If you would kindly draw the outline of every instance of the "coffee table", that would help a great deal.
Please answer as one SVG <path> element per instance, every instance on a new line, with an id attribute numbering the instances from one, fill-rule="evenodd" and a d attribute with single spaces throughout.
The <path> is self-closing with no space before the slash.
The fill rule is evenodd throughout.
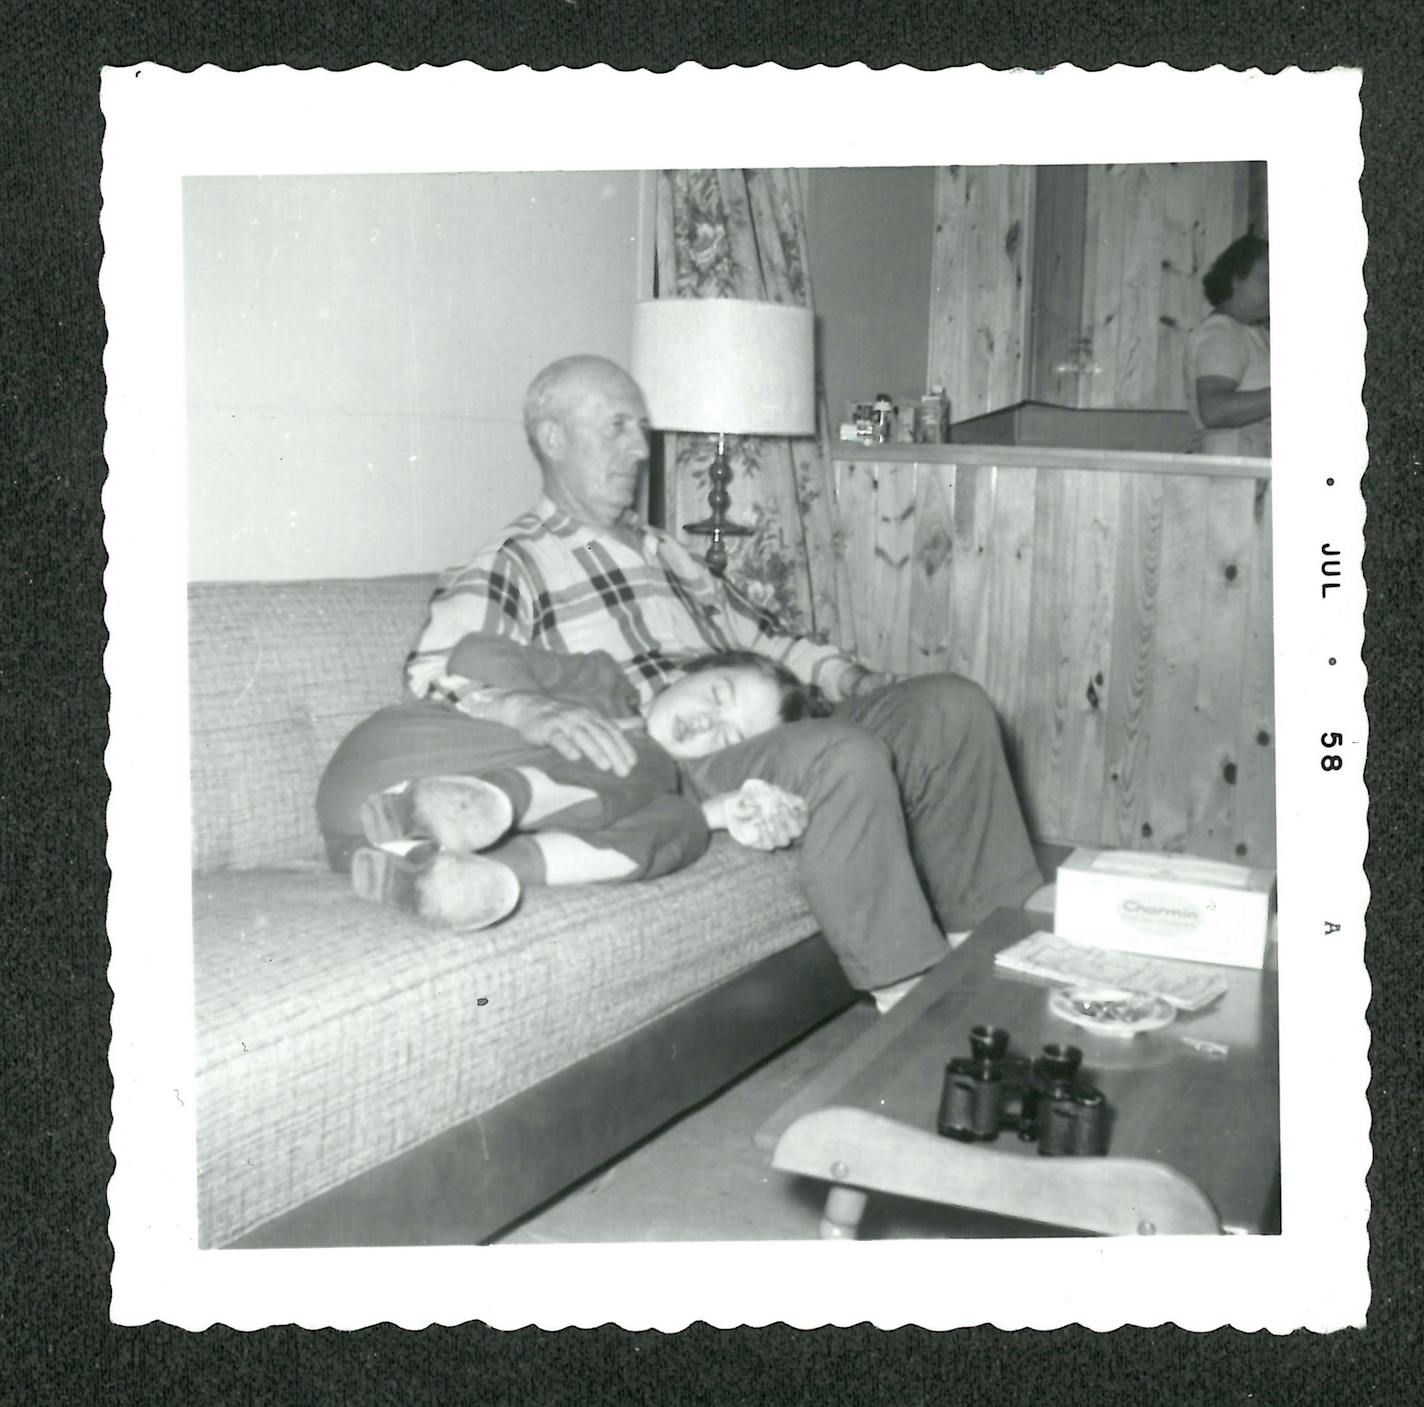
<path id="1" fill-rule="evenodd" d="M 1273 964 L 1263 971 L 1220 967 L 1229 989 L 1210 1009 L 1180 1016 L 1164 1030 L 1122 1038 L 1092 1034 L 1054 1015 L 1047 1006 L 1052 984 L 995 969 L 995 953 L 1049 924 L 1048 916 L 1007 909 L 997 911 L 887 1015 L 807 1083 L 755 1135 L 777 1169 L 830 1182 L 821 1232 L 827 1238 L 855 1236 L 869 1192 L 880 1191 L 1059 1227 L 1108 1234 L 1265 1233 L 1279 1231 L 1279 1104 L 1276 975 Z M 1107 1157 L 1045 1157 L 1009 1133 L 988 1144 L 962 1144 L 934 1131 L 945 1063 L 969 1050 L 968 1031 L 977 1023 L 1007 1027 L 1014 1052 L 1032 1056 L 1048 1041 L 1071 1043 L 1083 1050 L 1083 1076 L 1103 1090 L 1113 1111 Z"/>

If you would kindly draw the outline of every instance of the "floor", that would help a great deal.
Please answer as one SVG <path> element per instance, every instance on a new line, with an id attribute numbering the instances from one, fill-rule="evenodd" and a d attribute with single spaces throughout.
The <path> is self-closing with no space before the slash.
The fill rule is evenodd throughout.
<path id="1" fill-rule="evenodd" d="M 736 1082 L 505 1232 L 499 1239 L 504 1244 L 680 1241 L 795 1240 L 817 1238 L 825 1185 L 772 1170 L 768 1153 L 756 1146 L 753 1134 L 812 1075 L 877 1021 L 875 1008 L 866 1000 L 837 1015 Z M 1037 1225 L 939 1207 L 873 1194 L 861 1230 L 862 1238 L 947 1238 L 1026 1237 L 1069 1234 Z M 1051 877 L 1070 849 L 1062 846 L 1036 846 L 1041 869 Z"/>
<path id="2" fill-rule="evenodd" d="M 704 1103 L 500 1236 L 502 1244 L 816 1239 L 825 1185 L 772 1170 L 768 1154 L 753 1142 L 754 1132 L 814 1073 L 878 1020 L 868 1000 L 848 1008 Z M 873 1195 L 861 1230 L 862 1238 L 917 1237 L 995 1237 L 1045 1235 L 1043 1227 Z"/>
<path id="3" fill-rule="evenodd" d="M 873 1007 L 866 1003 L 847 1009 L 719 1094 L 498 1237 L 501 1244 L 816 1239 L 824 1194 L 823 1184 L 773 1171 L 768 1154 L 754 1144 L 753 1132 L 813 1073 L 877 1020 Z M 1044 1228 L 966 1212 L 956 1212 L 886 1196 L 872 1196 L 862 1229 L 862 1238 L 1007 1237 L 1054 1234 Z"/>
<path id="4" fill-rule="evenodd" d="M 826 1023 L 719 1094 L 590 1177 L 500 1238 L 503 1243 L 798 1239 L 815 1236 L 819 1210 L 813 1191 L 770 1169 L 767 1154 L 753 1143 L 753 1133 L 808 1077 L 877 1019 L 872 1006 L 856 1005 Z"/>

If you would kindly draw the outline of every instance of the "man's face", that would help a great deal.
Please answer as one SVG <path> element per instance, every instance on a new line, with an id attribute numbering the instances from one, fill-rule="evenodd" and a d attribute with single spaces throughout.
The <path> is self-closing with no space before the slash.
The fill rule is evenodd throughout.
<path id="1" fill-rule="evenodd" d="M 582 374 L 565 389 L 559 416 L 548 424 L 548 434 L 543 443 L 550 496 L 577 520 L 593 526 L 611 526 L 633 505 L 648 452 L 646 405 L 639 388 L 629 377 L 611 371 Z"/>

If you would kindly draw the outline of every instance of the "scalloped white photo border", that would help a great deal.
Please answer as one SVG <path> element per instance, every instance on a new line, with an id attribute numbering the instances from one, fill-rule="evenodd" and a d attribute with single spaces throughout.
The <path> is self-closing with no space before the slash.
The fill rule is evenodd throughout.
<path id="1" fill-rule="evenodd" d="M 1361 474 L 1366 466 L 1359 72 L 1178 72 L 1169 68 L 1052 71 L 807 69 L 486 71 L 468 64 L 441 69 L 170 71 L 146 65 L 103 71 L 102 292 L 107 316 L 106 673 L 112 693 L 109 826 L 114 1174 L 110 1186 L 112 1318 L 121 1324 L 362 1326 L 386 1320 L 411 1328 L 479 1319 L 499 1328 L 618 1325 L 675 1331 L 698 1319 L 714 1324 L 1057 1327 L 1175 1324 L 1191 1329 L 1329 1330 L 1363 1323 L 1367 1309 L 1368 979 L 1363 960 L 1366 826 Z M 189 175 L 759 166 L 1022 164 L 1245 160 L 1269 162 L 1272 287 L 1274 550 L 1283 1234 L 1269 1237 L 678 1244 L 202 1252 L 196 1245 L 186 634 L 187 541 L 181 183 Z M 1322 594 L 1322 544 L 1340 551 L 1340 588 Z M 1342 770 L 1322 771 L 1320 737 L 1341 732 Z"/>

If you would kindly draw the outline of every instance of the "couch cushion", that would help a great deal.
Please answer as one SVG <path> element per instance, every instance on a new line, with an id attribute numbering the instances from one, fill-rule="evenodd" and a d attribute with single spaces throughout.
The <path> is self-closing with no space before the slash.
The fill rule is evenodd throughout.
<path id="1" fill-rule="evenodd" d="M 403 662 L 423 626 L 433 575 L 364 580 L 266 583 L 196 583 L 189 586 L 190 731 L 193 821 L 192 858 L 194 870 L 276 864 L 323 853 L 312 806 L 321 771 L 346 732 L 375 710 L 400 699 L 403 688 Z"/>
<path id="2" fill-rule="evenodd" d="M 326 874 L 271 870 L 199 875 L 194 892 L 201 1242 L 216 1246 L 506 1099 L 763 958 L 815 932 L 791 854 L 755 855 L 719 837 L 705 858 L 689 869 L 650 883 L 534 890 L 511 920 L 483 933 L 453 935 L 352 897 L 344 881 Z"/>

